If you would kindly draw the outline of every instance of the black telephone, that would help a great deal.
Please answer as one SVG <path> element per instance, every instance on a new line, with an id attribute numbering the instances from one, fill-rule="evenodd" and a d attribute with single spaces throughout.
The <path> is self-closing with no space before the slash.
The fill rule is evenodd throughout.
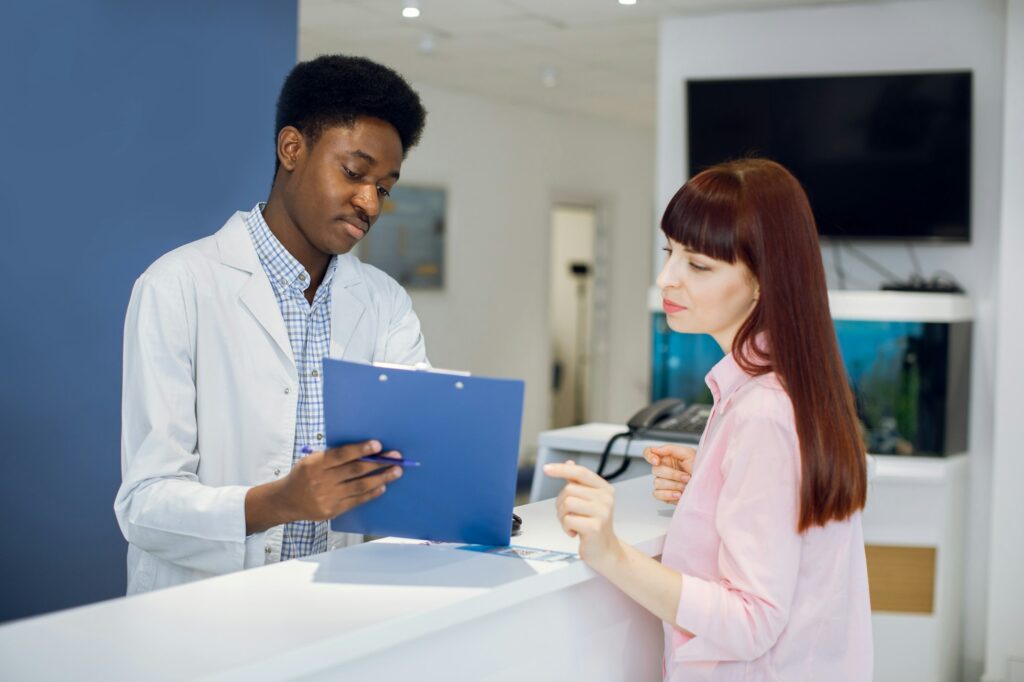
<path id="1" fill-rule="evenodd" d="M 696 403 L 688 406 L 682 401 L 674 398 L 666 398 L 657 401 L 637 412 L 627 423 L 628 431 L 613 435 L 608 441 L 602 454 L 597 469 L 597 473 L 610 481 L 624 473 L 629 468 L 630 458 L 626 456 L 617 470 L 605 475 L 605 470 L 613 444 L 620 438 L 627 438 L 626 446 L 627 452 L 632 439 L 641 439 L 698 444 L 711 413 L 712 405 Z"/>
<path id="2" fill-rule="evenodd" d="M 673 398 L 663 398 L 642 409 L 627 421 L 627 426 L 634 437 L 652 440 L 662 440 L 687 443 L 698 443 L 711 412 L 711 405 L 697 403 L 687 406 L 683 401 Z"/>

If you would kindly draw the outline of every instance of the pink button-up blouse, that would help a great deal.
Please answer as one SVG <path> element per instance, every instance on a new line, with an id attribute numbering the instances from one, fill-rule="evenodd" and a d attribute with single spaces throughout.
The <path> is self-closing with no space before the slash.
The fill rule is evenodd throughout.
<path id="1" fill-rule="evenodd" d="M 700 444 L 692 478 L 678 502 L 664 545 L 662 563 L 682 573 L 682 585 L 675 625 L 665 623 L 665 678 L 674 682 L 703 680 L 816 681 L 871 680 L 873 653 L 866 562 L 860 513 L 799 534 L 797 529 L 801 467 L 792 403 L 773 373 L 754 378 L 744 372 L 729 353 L 705 378 L 714 398 L 714 409 Z"/>

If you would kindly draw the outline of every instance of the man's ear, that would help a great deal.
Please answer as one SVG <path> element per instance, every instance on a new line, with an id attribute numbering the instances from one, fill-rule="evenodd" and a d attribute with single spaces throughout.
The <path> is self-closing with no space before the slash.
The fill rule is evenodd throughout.
<path id="1" fill-rule="evenodd" d="M 277 154 L 281 167 L 290 172 L 294 170 L 305 151 L 306 142 L 302 133 L 296 128 L 292 126 L 286 126 L 278 133 L 277 142 Z"/>

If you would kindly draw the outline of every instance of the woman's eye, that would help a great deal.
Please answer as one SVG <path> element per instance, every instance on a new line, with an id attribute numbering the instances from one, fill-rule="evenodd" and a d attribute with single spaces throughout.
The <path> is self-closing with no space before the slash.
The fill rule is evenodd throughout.
<path id="1" fill-rule="evenodd" d="M 700 271 L 708 271 L 709 269 L 708 267 L 698 263 L 690 261 L 690 266 L 693 270 Z"/>
<path id="2" fill-rule="evenodd" d="M 671 255 L 672 251 L 672 250 L 670 247 L 666 246 L 664 247 L 662 247 L 662 252 L 663 251 L 667 254 Z"/>

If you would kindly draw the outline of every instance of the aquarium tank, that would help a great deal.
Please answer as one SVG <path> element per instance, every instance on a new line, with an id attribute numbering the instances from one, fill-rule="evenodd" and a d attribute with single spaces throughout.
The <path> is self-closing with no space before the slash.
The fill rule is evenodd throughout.
<path id="1" fill-rule="evenodd" d="M 835 320 L 835 328 L 840 350 L 854 395 L 867 451 L 873 454 L 919 456 L 944 456 L 966 451 L 969 387 L 971 322 L 920 322 Z M 652 313 L 653 336 L 651 401 L 673 396 L 689 403 L 712 403 L 712 396 L 705 383 L 705 375 L 724 354 L 711 336 L 675 333 L 667 325 L 663 312 Z"/>

